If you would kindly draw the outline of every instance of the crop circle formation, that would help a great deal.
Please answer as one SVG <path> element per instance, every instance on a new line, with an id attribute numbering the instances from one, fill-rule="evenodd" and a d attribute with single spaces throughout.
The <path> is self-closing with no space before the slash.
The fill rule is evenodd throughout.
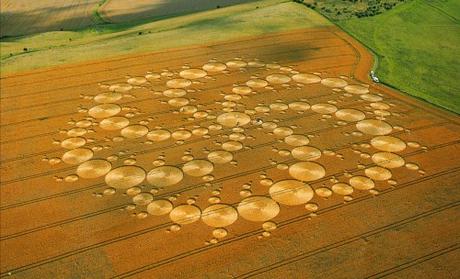
<path id="1" fill-rule="evenodd" d="M 177 71 L 148 72 L 143 76 L 127 77 L 125 82 L 101 86 L 104 92 L 86 98 L 93 102 L 91 107 L 78 110 L 85 115 L 82 119 L 68 121 L 72 127 L 62 132 L 66 137 L 57 142 L 63 150 L 61 157 L 46 159 L 52 165 L 62 163 L 74 167 L 73 173 L 57 178 L 58 181 L 75 182 L 81 180 L 97 180 L 107 186 L 95 196 L 124 195 L 129 201 L 125 209 L 133 211 L 138 218 L 168 218 L 172 224 L 168 231 L 178 231 L 183 226 L 200 221 L 213 229 L 211 244 L 227 236 L 234 222 L 260 222 L 265 236 L 278 227 L 274 220 L 282 210 L 299 205 L 312 212 L 318 210 L 318 203 L 311 202 L 336 196 L 351 202 L 354 193 L 367 190 L 375 195 L 378 183 L 396 184 L 393 171 L 404 166 L 411 170 L 420 170 L 417 164 L 405 160 L 401 153 L 417 144 L 406 142 L 396 135 L 405 129 L 390 123 L 387 118 L 393 115 L 392 109 L 394 105 L 386 101 L 384 95 L 373 93 L 369 86 L 345 77 L 324 77 L 322 73 L 298 72 L 294 67 L 248 59 L 235 58 L 225 61 L 212 60 L 196 67 L 185 66 Z M 223 179 L 222 173 L 231 168 L 238 167 L 242 160 L 248 160 L 243 154 L 255 148 L 250 143 L 258 137 L 271 140 L 273 153 L 255 155 L 251 160 L 265 160 L 267 167 L 262 172 L 256 195 L 252 182 L 214 188 L 214 182 Z M 180 116 L 182 120 L 159 126 L 151 116 L 160 112 L 142 112 L 127 103 L 139 88 L 152 89 L 152 101 L 169 106 L 171 115 Z M 317 123 L 326 122 L 330 128 L 346 127 L 347 140 L 328 147 L 315 134 L 317 127 L 291 125 L 288 120 L 304 118 L 317 118 Z M 361 158 L 368 160 L 368 165 L 356 164 L 356 172 L 339 168 L 344 158 L 340 151 L 350 148 Z M 174 153 L 174 148 L 205 141 L 209 143 L 203 152 L 187 151 L 177 159 L 169 160 L 169 153 Z M 219 84 L 219 89 L 207 89 L 218 96 L 219 101 L 207 103 L 199 98 L 204 92 L 197 87 L 202 83 Z M 141 160 L 123 150 L 113 155 L 103 157 L 98 154 L 115 146 L 129 145 L 134 145 Z M 138 146 L 150 149 L 159 146 L 165 147 L 164 154 L 149 159 Z M 330 100 L 320 101 L 309 94 L 313 90 L 327 92 Z M 221 191 L 237 192 L 238 199 L 226 200 Z M 266 174 L 271 168 L 281 173 L 284 179 L 275 179 Z M 175 203 L 179 195 L 191 196 L 185 202 Z M 279 98 L 273 101 L 263 96 L 274 92 Z M 301 98 L 292 97 L 289 91 L 303 92 Z M 355 98 L 357 102 L 342 105 L 345 98 Z M 329 187 L 320 184 L 325 181 L 333 181 Z M 201 196 L 194 194 L 198 188 L 203 190 Z M 205 203 L 197 201 L 206 195 Z M 336 179 L 337 172 L 346 174 Z M 273 154 L 280 159 L 273 161 Z M 241 174 L 250 170 L 240 169 Z"/>

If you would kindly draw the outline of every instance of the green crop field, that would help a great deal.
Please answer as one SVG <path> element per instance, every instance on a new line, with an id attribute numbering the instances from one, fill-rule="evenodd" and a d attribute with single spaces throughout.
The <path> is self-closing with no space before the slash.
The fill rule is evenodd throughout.
<path id="1" fill-rule="evenodd" d="M 460 65 L 457 60 L 460 55 L 460 1 L 454 0 L 411 0 L 387 10 L 381 9 L 379 15 L 358 17 L 349 15 L 345 20 L 343 12 L 335 16 L 342 6 L 337 3 L 342 1 L 317 1 L 322 9 L 315 7 L 315 9 L 329 18 L 364 44 L 374 52 L 378 58 L 376 73 L 383 82 L 411 95 L 421 98 L 427 101 L 460 114 L 460 84 L 459 79 Z M 364 2 L 384 2 L 391 3 L 391 1 L 370 1 L 354 1 L 358 4 L 366 6 Z M 325 12 L 326 8 L 329 12 Z"/>
<path id="2" fill-rule="evenodd" d="M 0 41 L 2 70 L 2 74 L 5 74 L 68 63 L 72 63 L 98 59 L 120 55 L 145 52 L 197 44 L 202 44 L 238 38 L 248 36 L 305 28 L 311 28 L 332 25 L 329 21 L 319 14 L 307 8 L 287 0 L 267 0 L 255 2 L 170 18 L 142 24 L 104 24 L 91 28 L 78 31 L 71 31 L 49 32 L 31 36 L 12 38 L 5 38 Z"/>

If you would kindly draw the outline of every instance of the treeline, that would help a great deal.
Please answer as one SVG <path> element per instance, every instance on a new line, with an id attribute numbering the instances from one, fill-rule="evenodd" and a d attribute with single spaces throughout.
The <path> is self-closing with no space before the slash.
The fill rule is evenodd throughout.
<path id="1" fill-rule="evenodd" d="M 375 16 L 393 8 L 397 5 L 408 0 L 344 0 L 340 1 L 334 0 L 313 1 L 307 0 L 293 0 L 294 2 L 303 4 L 309 8 L 317 10 L 324 15 L 331 18 L 340 20 L 341 19 L 348 19 L 354 17 L 358 17 L 358 18 Z"/>

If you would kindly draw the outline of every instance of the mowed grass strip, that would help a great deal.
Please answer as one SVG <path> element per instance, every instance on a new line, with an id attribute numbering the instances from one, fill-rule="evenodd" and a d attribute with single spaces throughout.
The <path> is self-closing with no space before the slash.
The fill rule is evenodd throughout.
<path id="1" fill-rule="evenodd" d="M 113 24 L 100 26 L 96 29 L 89 29 L 73 32 L 52 32 L 21 38 L 6 40 L 0 42 L 1 51 L 2 75 L 39 68 L 71 63 L 94 60 L 128 54 L 147 52 L 191 45 L 206 44 L 251 36 L 297 29 L 330 26 L 330 22 L 322 16 L 307 8 L 286 0 L 268 0 L 254 2 L 177 17 L 171 18 L 134 26 L 127 24 Z M 28 51 L 24 52 L 25 47 Z"/>
<path id="2" fill-rule="evenodd" d="M 460 1 L 452 0 L 414 0 L 374 17 L 358 18 L 335 22 L 340 26 L 374 51 L 379 58 L 376 73 L 383 82 L 411 95 L 418 97 L 454 112 L 460 115 L 460 82 L 459 78 L 460 66 L 458 59 L 460 55 Z"/>

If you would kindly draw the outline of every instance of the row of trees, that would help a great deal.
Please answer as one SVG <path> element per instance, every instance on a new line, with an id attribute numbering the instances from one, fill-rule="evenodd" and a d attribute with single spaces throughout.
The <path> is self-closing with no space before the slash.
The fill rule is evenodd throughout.
<path id="1" fill-rule="evenodd" d="M 336 5 L 337 1 L 317 1 L 293 0 L 294 2 L 301 3 L 312 9 L 318 9 L 322 13 L 329 17 L 341 18 L 358 17 L 357 18 L 374 16 L 380 14 L 385 11 L 394 8 L 398 3 L 406 1 L 404 0 L 341 0 L 344 2 L 348 2 L 351 4 L 342 4 Z M 363 10 L 357 8 L 358 4 L 364 4 L 367 8 Z M 361 7 L 364 5 L 360 5 Z"/>

